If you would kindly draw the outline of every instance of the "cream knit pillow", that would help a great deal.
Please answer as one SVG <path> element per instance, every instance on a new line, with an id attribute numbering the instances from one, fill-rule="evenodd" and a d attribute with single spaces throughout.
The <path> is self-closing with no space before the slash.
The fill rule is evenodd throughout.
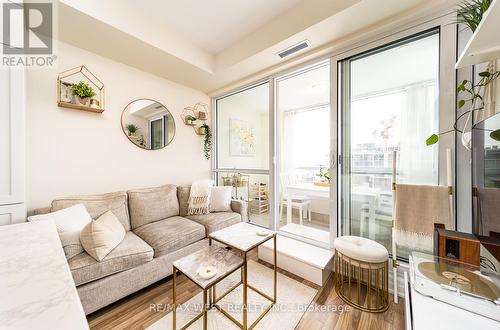
<path id="1" fill-rule="evenodd" d="M 88 254 L 98 261 L 100 261 L 114 249 L 118 245 L 122 242 L 125 236 L 125 230 L 123 226 L 114 214 L 110 210 L 102 215 L 97 219 L 92 221 L 83 228 L 80 234 L 80 240 L 83 247 Z"/>

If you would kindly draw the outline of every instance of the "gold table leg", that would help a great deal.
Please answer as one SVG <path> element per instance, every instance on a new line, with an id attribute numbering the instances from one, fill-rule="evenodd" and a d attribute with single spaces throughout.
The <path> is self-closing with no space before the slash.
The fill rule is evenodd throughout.
<path id="1" fill-rule="evenodd" d="M 173 330 L 177 329 L 176 328 L 176 273 L 177 271 L 174 265 L 173 268 L 173 312 L 172 310 L 173 316 L 172 318 L 173 322 Z"/>
<path id="2" fill-rule="evenodd" d="M 247 289 L 248 291 L 247 284 L 247 256 L 245 252 L 243 255 L 244 262 L 243 267 L 243 306 L 242 310 L 243 314 L 243 330 L 247 330 L 247 319 L 248 315 L 247 304 Z"/>
<path id="3" fill-rule="evenodd" d="M 207 330 L 208 325 L 207 318 L 207 289 L 203 290 L 203 329 L 206 330 Z"/>

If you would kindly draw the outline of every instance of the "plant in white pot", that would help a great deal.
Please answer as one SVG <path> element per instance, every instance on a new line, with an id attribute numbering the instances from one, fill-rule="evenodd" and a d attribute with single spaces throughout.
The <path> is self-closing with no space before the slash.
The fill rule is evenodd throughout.
<path id="1" fill-rule="evenodd" d="M 85 83 L 81 81 L 78 82 L 78 83 L 71 86 L 71 91 L 76 97 L 78 102 L 82 105 L 87 105 L 88 101 L 92 97 L 96 94 L 92 88 L 92 87 Z"/>

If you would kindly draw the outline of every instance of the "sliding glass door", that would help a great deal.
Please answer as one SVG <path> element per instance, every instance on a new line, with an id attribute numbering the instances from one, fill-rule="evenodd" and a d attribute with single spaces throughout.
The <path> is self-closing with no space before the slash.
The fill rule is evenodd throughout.
<path id="1" fill-rule="evenodd" d="M 331 200 L 330 190 L 337 188 L 335 170 L 331 168 L 331 142 L 330 79 L 330 66 L 328 60 L 279 77 L 275 79 L 276 91 L 276 130 L 277 162 L 276 170 L 277 188 L 277 227 L 283 234 L 293 236 L 325 246 L 330 246 Z"/>
<path id="2" fill-rule="evenodd" d="M 391 251 L 392 233 L 391 235 L 393 202 L 391 187 L 394 157 L 396 156 L 396 180 L 400 183 L 425 184 L 438 184 L 438 148 L 429 147 L 425 145 L 426 138 L 439 130 L 438 92 L 439 60 L 439 30 L 435 30 L 345 59 L 339 63 L 340 102 L 342 111 L 342 233 L 366 237 L 378 241 Z M 400 250 L 397 255 L 407 257 L 408 251 Z"/>

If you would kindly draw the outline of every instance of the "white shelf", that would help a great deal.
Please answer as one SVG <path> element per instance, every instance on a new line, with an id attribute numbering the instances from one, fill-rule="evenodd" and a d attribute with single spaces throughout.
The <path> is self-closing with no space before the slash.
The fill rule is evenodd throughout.
<path id="1" fill-rule="evenodd" d="M 493 0 L 488 10 L 484 14 L 482 20 L 460 56 L 458 61 L 455 66 L 456 69 L 471 65 L 487 62 L 493 60 L 500 59 L 500 5 L 498 5 L 498 0 Z"/>

